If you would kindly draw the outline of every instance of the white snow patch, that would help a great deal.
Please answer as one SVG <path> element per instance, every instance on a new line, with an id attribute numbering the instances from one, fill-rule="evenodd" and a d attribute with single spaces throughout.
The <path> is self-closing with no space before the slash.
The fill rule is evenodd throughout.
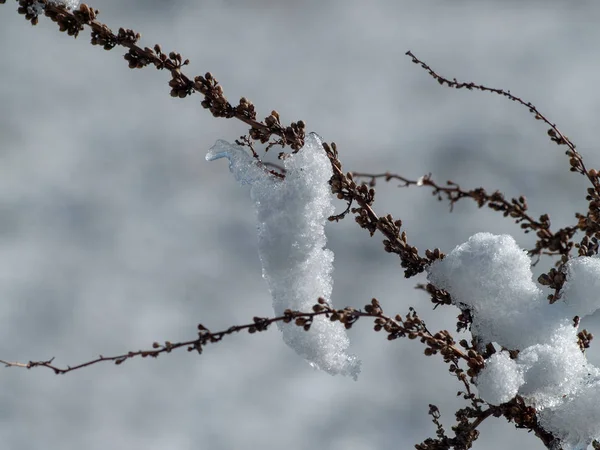
<path id="1" fill-rule="evenodd" d="M 573 316 L 583 317 L 594 313 L 600 306 L 600 260 L 596 257 L 579 257 L 569 262 L 566 267 L 567 280 L 564 286 L 562 299 L 551 306 L 532 278 L 530 259 L 510 236 L 496 236 L 489 233 L 479 233 L 457 247 L 442 260 L 434 263 L 429 269 L 428 279 L 437 287 L 448 291 L 456 305 L 463 309 L 468 308 L 473 316 L 472 332 L 482 346 L 494 342 L 508 349 L 521 351 L 516 359 L 510 359 L 507 352 L 496 353 L 486 361 L 486 366 L 477 378 L 478 389 L 482 398 L 491 404 L 500 404 L 508 401 L 518 394 L 537 410 L 541 426 L 561 439 L 562 448 L 574 450 L 585 449 L 593 439 L 600 439 L 600 370 L 589 363 L 577 344 L 577 329 L 573 324 Z"/>
<path id="2" fill-rule="evenodd" d="M 287 309 L 309 312 L 320 296 L 329 301 L 332 291 L 333 252 L 325 248 L 326 237 L 324 228 L 328 218 L 334 211 L 330 189 L 328 182 L 332 174 L 330 163 L 318 135 L 311 133 L 306 137 L 304 148 L 284 159 L 285 179 L 277 178 L 241 147 L 222 140 L 218 140 L 205 159 L 210 161 L 221 158 L 228 158 L 231 171 L 240 184 L 250 184 L 251 197 L 256 209 L 258 228 L 259 254 L 263 269 L 263 276 L 267 282 L 272 296 L 275 314 L 280 315 Z M 314 367 L 332 374 L 348 375 L 356 379 L 360 371 L 360 361 L 354 356 L 348 354 L 349 340 L 342 324 L 320 316 L 315 318 L 310 330 L 306 332 L 293 324 L 279 324 L 285 342 Z"/>

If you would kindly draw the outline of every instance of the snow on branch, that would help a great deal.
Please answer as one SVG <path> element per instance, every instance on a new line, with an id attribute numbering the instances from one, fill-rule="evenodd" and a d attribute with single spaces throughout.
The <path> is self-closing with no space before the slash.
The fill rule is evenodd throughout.
<path id="1" fill-rule="evenodd" d="M 479 233 L 457 247 L 442 260 L 434 263 L 429 269 L 429 281 L 450 294 L 455 305 L 471 314 L 473 336 L 482 351 L 489 344 L 497 344 L 501 350 L 493 354 L 486 362 L 476 381 L 481 398 L 493 405 L 499 405 L 519 396 L 537 411 L 540 425 L 560 439 L 564 449 L 585 449 L 594 439 L 600 439 L 600 370 L 588 362 L 577 340 L 577 329 L 580 319 L 600 309 L 600 260 L 596 257 L 581 257 L 568 261 L 565 272 L 566 280 L 561 301 L 549 305 L 542 291 L 532 279 L 531 260 L 510 235 L 496 236 L 489 233 Z"/>
<path id="2" fill-rule="evenodd" d="M 275 313 L 280 316 L 286 309 L 299 310 L 309 310 L 318 298 L 330 299 L 333 286 L 332 272 L 334 255 L 332 251 L 325 248 L 326 237 L 324 228 L 328 218 L 334 211 L 328 182 L 332 174 L 331 166 L 320 139 L 314 132 L 306 136 L 304 148 L 284 159 L 285 179 L 277 178 L 240 146 L 219 140 L 205 158 L 210 161 L 221 158 L 228 158 L 231 171 L 239 183 L 251 185 L 251 197 L 257 213 L 259 254 L 263 269 L 263 276 L 267 282 L 272 296 Z M 318 317 L 308 327 L 307 332 L 300 328 L 279 325 L 285 342 L 314 367 L 332 374 L 348 375 L 356 379 L 360 371 L 360 361 L 354 356 L 348 354 L 349 340 L 341 323 Z"/>

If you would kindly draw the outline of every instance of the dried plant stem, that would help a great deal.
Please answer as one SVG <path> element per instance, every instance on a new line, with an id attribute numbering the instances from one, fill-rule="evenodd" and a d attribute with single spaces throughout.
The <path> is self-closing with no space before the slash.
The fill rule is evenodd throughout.
<path id="1" fill-rule="evenodd" d="M 95 359 L 75 365 L 61 368 L 53 364 L 54 358 L 45 361 L 13 362 L 0 360 L 7 367 L 31 368 L 44 367 L 52 370 L 57 374 L 64 374 L 103 362 L 113 362 L 118 365 L 136 357 L 158 357 L 160 354 L 183 348 L 201 354 L 206 345 L 219 342 L 226 336 L 247 330 L 250 334 L 267 330 L 269 326 L 277 322 L 292 323 L 308 331 L 315 317 L 324 316 L 330 320 L 340 322 L 348 329 L 352 328 L 353 324 L 361 318 L 369 317 L 374 319 L 376 331 L 386 331 L 388 341 L 403 337 L 411 339 L 418 338 L 429 347 L 429 356 L 439 352 L 454 361 L 465 360 L 473 371 L 469 372 L 473 377 L 483 366 L 483 360 L 471 351 L 465 352 L 457 347 L 448 332 L 444 331 L 434 334 L 428 331 L 424 323 L 412 308 L 404 318 L 398 314 L 392 318 L 384 314 L 378 301 L 374 298 L 362 311 L 354 308 L 334 309 L 324 299 L 320 299 L 313 307 L 313 311 L 309 312 L 286 310 L 283 315 L 270 318 L 254 317 L 251 323 L 233 326 L 219 332 L 212 332 L 203 325 L 198 323 L 198 337 L 191 340 L 174 343 L 167 341 L 162 344 L 154 342 L 150 350 L 131 351 L 124 354 L 112 356 L 100 356 Z"/>
<path id="2" fill-rule="evenodd" d="M 170 71 L 171 77 L 169 84 L 172 96 L 182 98 L 197 92 L 204 96 L 202 106 L 207 109 L 216 117 L 235 118 L 250 126 L 249 135 L 254 140 L 267 144 L 273 135 L 280 137 L 271 142 L 269 146 L 278 145 L 284 147 L 288 144 L 295 152 L 304 145 L 304 121 L 293 122 L 288 126 L 282 126 L 277 112 L 273 111 L 262 121 L 257 120 L 254 104 L 242 97 L 236 107 L 228 102 L 219 83 L 210 72 L 190 80 L 182 71 L 182 67 L 188 64 L 189 60 L 184 60 L 180 54 L 175 52 L 163 53 L 159 45 L 143 48 L 137 45 L 141 35 L 132 30 L 122 28 L 115 34 L 108 26 L 97 20 L 99 12 L 85 4 L 81 4 L 77 10 L 71 11 L 61 4 L 45 0 L 18 0 L 19 6 L 18 12 L 35 26 L 39 20 L 39 8 L 42 7 L 44 14 L 59 25 L 59 29 L 74 37 L 78 36 L 87 25 L 91 30 L 91 45 L 101 45 L 106 50 L 111 50 L 117 46 L 121 46 L 130 50 L 124 56 L 132 69 L 142 68 L 151 64 L 160 70 L 165 69 Z"/>

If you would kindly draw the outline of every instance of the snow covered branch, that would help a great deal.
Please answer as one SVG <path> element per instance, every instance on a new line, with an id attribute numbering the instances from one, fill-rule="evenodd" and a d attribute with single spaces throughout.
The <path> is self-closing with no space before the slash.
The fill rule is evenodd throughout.
<path id="1" fill-rule="evenodd" d="M 493 93 L 527 108 L 534 118 L 546 124 L 549 140 L 566 149 L 570 171 L 584 176 L 591 185 L 587 191 L 588 211 L 575 213 L 576 223 L 552 231 L 550 215 L 530 216 L 524 195 L 508 201 L 502 193 L 481 188 L 466 190 L 451 181 L 445 187 L 434 182 L 431 174 L 415 180 L 388 172 L 377 174 L 343 171 L 336 144 L 326 144 L 315 133 L 305 134 L 306 124 L 301 120 L 283 126 L 276 110 L 259 121 L 254 104 L 242 96 L 237 104 L 229 103 L 218 80 L 209 72 L 192 78 L 182 72 L 189 62 L 176 52 L 164 53 L 159 45 L 139 47 L 140 33 L 122 28 L 116 33 L 98 20 L 98 11 L 76 0 L 18 0 L 18 13 L 35 26 L 43 15 L 56 22 L 60 30 L 75 38 L 88 27 L 92 44 L 110 50 L 119 46 L 127 48 L 124 58 L 132 70 L 151 66 L 169 71 L 170 96 L 183 99 L 197 92 L 202 96 L 201 105 L 215 117 L 236 119 L 249 126 L 248 134 L 234 145 L 220 139 L 207 154 L 207 160 L 228 159 L 231 172 L 241 185 L 248 186 L 257 215 L 259 256 L 274 308 L 274 318 L 255 317 L 252 322 L 213 332 L 200 324 L 195 337 L 187 341 L 154 343 L 151 349 L 98 358 L 73 366 L 57 367 L 51 359 L 45 361 L 13 362 L 0 360 L 7 367 L 33 368 L 44 367 L 61 375 L 103 362 L 123 363 L 136 357 L 154 357 L 182 349 L 201 354 L 205 347 L 239 331 L 262 332 L 276 323 L 286 344 L 316 369 L 357 379 L 362 363 L 351 352 L 347 332 L 360 317 L 374 318 L 374 330 L 385 332 L 389 341 L 399 338 L 419 339 L 425 346 L 426 356 L 441 355 L 450 372 L 464 387 L 461 393 L 468 406 L 457 411 L 453 437 L 448 436 L 440 420 L 441 412 L 432 404 L 428 411 L 436 428 L 436 436 L 416 446 L 419 450 L 468 449 L 479 436 L 478 426 L 488 418 L 502 416 L 537 435 L 549 449 L 583 450 L 600 438 L 600 369 L 588 362 L 585 353 L 593 335 L 579 328 L 580 320 L 600 309 L 600 258 L 600 172 L 587 168 L 574 143 L 533 104 L 504 90 L 444 77 L 408 50 L 407 55 L 442 86 Z M 427 272 L 429 284 L 424 286 L 435 306 L 453 305 L 460 311 L 456 330 L 470 332 L 470 338 L 457 341 L 446 329 L 432 334 L 411 307 L 407 316 L 387 316 L 375 298 L 361 310 L 348 307 L 337 309 L 330 305 L 333 286 L 333 252 L 326 248 L 325 224 L 343 219 L 353 214 L 358 225 L 371 235 L 382 234 L 384 251 L 398 255 L 406 278 Z M 515 220 L 522 231 L 536 233 L 535 247 L 525 253 L 510 236 L 478 233 L 446 255 L 438 247 L 421 253 L 409 241 L 401 220 L 375 211 L 376 179 L 399 180 L 402 186 L 428 186 L 439 200 L 447 199 L 451 206 L 465 197 Z M 252 146 L 252 142 L 292 149 L 293 153 L 283 156 L 282 174 L 269 169 Z M 539 260 L 542 255 L 559 257 L 554 267 L 533 281 L 531 255 Z M 333 195 L 348 205 L 341 214 L 334 215 Z M 546 297 L 539 285 L 554 290 Z"/>
<path id="2" fill-rule="evenodd" d="M 220 141 L 208 152 L 207 161 L 227 157 L 230 169 L 239 183 L 251 185 L 251 197 L 257 212 L 259 253 L 265 279 L 271 292 L 275 314 L 281 314 L 285 309 L 307 310 L 319 296 L 329 301 L 332 291 L 333 252 L 326 248 L 325 223 L 334 210 L 328 183 L 331 177 L 331 168 L 320 139 L 316 134 L 312 133 L 306 137 L 304 148 L 284 159 L 285 179 L 275 177 L 239 146 Z M 320 318 L 312 324 L 310 333 L 291 327 L 280 327 L 285 342 L 313 366 L 332 374 L 349 375 L 356 379 L 360 371 L 360 360 L 346 353 L 350 343 L 342 324 Z"/>

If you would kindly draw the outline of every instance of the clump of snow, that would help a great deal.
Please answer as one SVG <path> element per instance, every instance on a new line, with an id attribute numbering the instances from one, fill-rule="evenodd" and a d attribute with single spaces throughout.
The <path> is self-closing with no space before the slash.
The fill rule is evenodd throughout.
<path id="1" fill-rule="evenodd" d="M 283 180 L 272 175 L 241 147 L 219 139 L 205 158 L 210 161 L 221 158 L 229 159 L 229 168 L 239 183 L 251 185 L 251 198 L 256 208 L 258 227 L 259 254 L 263 269 L 263 276 L 267 282 L 272 296 L 275 313 L 280 316 L 286 309 L 309 311 L 320 296 L 329 301 L 332 291 L 333 252 L 325 248 L 326 237 L 324 228 L 328 218 L 334 211 L 328 182 L 332 174 L 330 164 L 317 134 L 311 133 L 305 138 L 305 146 L 298 152 L 283 160 L 286 172 Z M 295 325 L 280 325 L 284 341 L 314 367 L 332 374 L 349 375 L 356 379 L 360 371 L 360 361 L 354 356 L 347 353 L 349 341 L 343 325 L 318 316 L 307 333 Z"/>
<path id="2" fill-rule="evenodd" d="M 563 290 L 564 294 L 564 302 L 568 305 L 571 310 L 571 314 L 582 317 L 593 314 L 598 308 L 598 299 L 597 295 L 590 295 L 594 292 L 600 292 L 600 277 L 597 276 L 600 272 L 600 259 L 596 257 L 592 258 L 578 258 L 571 261 L 567 267 L 567 277 L 569 281 L 565 286 Z"/>
<path id="3" fill-rule="evenodd" d="M 49 3 L 52 3 L 64 5 L 68 9 L 72 10 L 78 8 L 80 1 L 81 0 L 50 0 Z"/>
<path id="4" fill-rule="evenodd" d="M 79 9 L 78 8 L 80 0 L 48 0 L 48 3 L 56 4 L 65 6 L 69 10 Z M 32 14 L 40 15 L 44 13 L 45 4 L 38 1 L 34 1 L 33 3 L 28 6 L 28 12 Z"/>
<path id="5" fill-rule="evenodd" d="M 509 401 L 517 395 L 519 388 L 524 384 L 523 369 L 505 352 L 494 354 L 487 360 L 485 370 L 478 376 L 478 385 L 479 395 L 489 403 L 498 405 Z"/>
<path id="6" fill-rule="evenodd" d="M 495 354 L 486 361 L 486 365 L 476 380 L 480 396 L 490 404 L 501 404 L 519 395 L 537 411 L 541 426 L 561 439 L 563 449 L 582 450 L 594 439 L 600 439 L 600 370 L 589 363 L 577 344 L 577 329 L 573 324 L 574 316 L 585 317 L 600 308 L 600 258 L 578 257 L 566 265 L 567 280 L 564 286 L 562 300 L 552 305 L 548 304 L 540 288 L 532 281 L 531 260 L 510 236 L 496 236 L 489 233 L 479 233 L 457 247 L 444 259 L 435 263 L 429 268 L 428 279 L 439 288 L 447 290 L 458 307 L 470 310 L 473 318 L 472 332 L 481 346 L 494 342 L 505 348 L 520 351 L 514 360 L 504 351 Z"/>

